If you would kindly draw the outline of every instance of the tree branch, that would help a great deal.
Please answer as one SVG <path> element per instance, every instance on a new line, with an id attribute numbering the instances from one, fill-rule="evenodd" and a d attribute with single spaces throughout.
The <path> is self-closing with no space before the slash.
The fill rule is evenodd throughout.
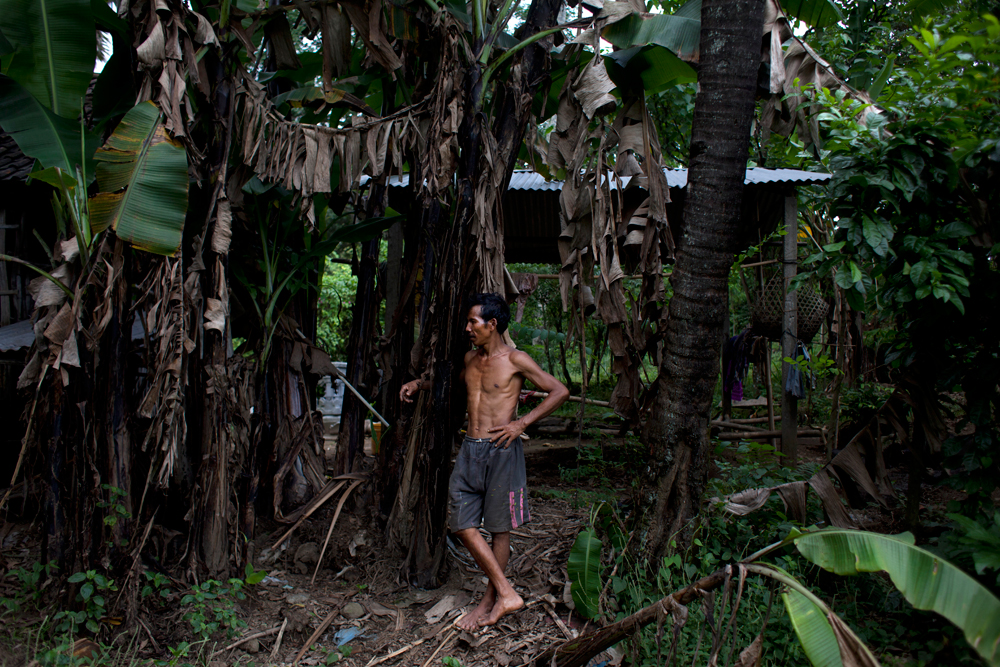
<path id="1" fill-rule="evenodd" d="M 547 650 L 535 658 L 532 663 L 533 667 L 549 667 L 553 665 L 560 667 L 577 667 L 588 664 L 589 660 L 602 651 L 616 644 L 655 620 L 662 610 L 669 610 L 676 605 L 686 605 L 700 597 L 702 593 L 718 588 L 725 582 L 727 566 L 680 590 L 673 593 L 629 616 L 622 620 L 577 639 L 550 646 Z"/>

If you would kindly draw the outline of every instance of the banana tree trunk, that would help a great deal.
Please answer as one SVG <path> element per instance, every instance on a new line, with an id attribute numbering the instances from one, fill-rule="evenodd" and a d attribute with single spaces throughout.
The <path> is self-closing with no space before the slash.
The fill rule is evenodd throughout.
<path id="1" fill-rule="evenodd" d="M 380 239 L 376 238 L 363 243 L 355 303 L 348 349 L 347 379 L 352 385 L 370 398 L 374 397 L 374 387 L 369 386 L 369 380 L 373 377 L 374 341 L 380 303 L 376 282 L 380 247 Z M 353 393 L 348 391 L 344 395 L 335 469 L 337 474 L 351 473 L 360 460 L 364 439 L 364 422 L 367 409 Z M 384 182 L 373 183 L 368 199 L 367 218 L 378 217 L 384 213 L 386 190 Z"/>
<path id="2" fill-rule="evenodd" d="M 764 4 L 762 0 L 706 0 L 702 3 L 700 85 L 693 117 L 688 189 L 684 207 L 685 233 L 679 242 L 671 282 L 673 290 L 658 383 L 658 393 L 644 435 L 650 451 L 658 492 L 648 551 L 650 558 L 661 557 L 671 541 L 697 512 L 705 483 L 706 454 L 709 450 L 709 420 L 714 387 L 717 380 L 725 316 L 728 305 L 728 276 L 737 244 L 760 49 L 760 38 Z"/>
<path id="3" fill-rule="evenodd" d="M 403 303 L 414 313 L 402 323 L 419 323 L 420 336 L 415 345 L 410 372 L 430 379 L 430 390 L 422 392 L 414 406 L 399 403 L 396 395 L 403 378 L 393 377 L 390 389 L 389 421 L 394 424 L 392 436 L 385 440 L 379 459 L 379 487 L 376 491 L 382 516 L 387 516 L 389 537 L 406 551 L 402 572 L 412 584 L 424 587 L 439 584 L 445 550 L 447 486 L 455 437 L 465 417 L 465 393 L 460 376 L 468 343 L 464 333 L 463 300 L 478 287 L 479 271 L 471 228 L 478 182 L 493 175 L 482 171 L 480 160 L 484 141 L 483 132 L 491 132 L 496 142 L 492 170 L 502 170 L 505 184 L 509 182 L 519 146 L 523 142 L 531 101 L 542 80 L 550 41 L 545 40 L 525 48 L 515 56 L 510 70 L 521 73 L 498 92 L 499 100 L 492 129 L 480 121 L 485 84 L 482 65 L 472 63 L 465 72 L 463 118 L 459 132 L 460 158 L 456 196 L 449 211 L 437 199 L 419 203 L 419 245 L 403 264 L 411 269 L 403 283 L 413 285 Z M 561 3 L 557 0 L 535 0 L 529 9 L 525 30 L 529 33 L 555 25 Z M 424 181 L 419 169 L 411 177 L 411 184 Z"/>

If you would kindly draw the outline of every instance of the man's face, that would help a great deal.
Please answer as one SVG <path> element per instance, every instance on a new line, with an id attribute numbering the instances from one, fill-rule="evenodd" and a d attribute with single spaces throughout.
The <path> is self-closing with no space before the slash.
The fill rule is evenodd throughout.
<path id="1" fill-rule="evenodd" d="M 485 321 L 481 314 L 481 306 L 475 305 L 470 310 L 467 317 L 467 322 L 465 330 L 473 344 L 479 346 L 485 344 L 496 327 L 496 320 Z"/>

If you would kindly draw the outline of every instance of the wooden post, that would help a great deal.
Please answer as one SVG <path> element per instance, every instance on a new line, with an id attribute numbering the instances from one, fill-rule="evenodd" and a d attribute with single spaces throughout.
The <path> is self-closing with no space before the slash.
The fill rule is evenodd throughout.
<path id="1" fill-rule="evenodd" d="M 797 293 L 789 290 L 789 284 L 797 271 L 797 200 L 794 192 L 785 198 L 785 220 L 786 232 L 783 245 L 784 307 L 782 330 L 782 400 L 781 407 L 782 425 L 781 450 L 785 457 L 785 465 L 795 466 L 797 457 L 797 400 L 787 389 L 787 380 L 791 365 L 783 359 L 795 357 L 797 337 Z"/>
<path id="2" fill-rule="evenodd" d="M 766 338 L 765 355 L 765 383 L 767 403 L 767 416 L 768 430 L 775 430 L 775 418 L 773 389 L 771 361 L 771 349 L 772 345 L 770 340 Z M 771 445 L 777 448 L 778 444 L 777 439 L 771 439 Z"/>
<path id="3" fill-rule="evenodd" d="M 11 306 L 14 300 L 9 289 L 9 284 L 7 272 L 7 262 L 0 262 L 0 326 L 6 326 L 11 323 Z M 6 239 L 6 211 L 0 207 L 0 253 L 7 254 Z"/>
<path id="4" fill-rule="evenodd" d="M 731 392 L 726 391 L 725 381 L 726 371 L 724 355 L 720 355 L 720 360 L 722 364 L 722 419 L 725 421 L 731 419 L 732 401 Z M 731 330 L 731 320 L 728 303 L 727 305 L 724 328 L 722 339 L 723 350 L 732 333 Z"/>

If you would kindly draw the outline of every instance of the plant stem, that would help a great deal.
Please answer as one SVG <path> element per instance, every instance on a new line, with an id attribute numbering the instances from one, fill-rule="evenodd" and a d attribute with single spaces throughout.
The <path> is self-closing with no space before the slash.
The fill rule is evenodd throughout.
<path id="1" fill-rule="evenodd" d="M 40 268 L 28 262 L 18 258 L 4 254 L 0 254 L 0 261 L 7 261 L 17 263 L 25 266 L 51 281 L 68 295 L 70 299 L 74 299 L 75 295 L 70 288 L 57 278 Z"/>
<path id="2" fill-rule="evenodd" d="M 483 77 L 484 84 L 488 82 L 496 70 L 508 59 L 520 50 L 544 38 L 557 32 L 561 32 L 572 24 L 564 24 L 559 26 L 538 32 L 522 41 L 503 54 L 499 58 L 486 68 Z"/>

